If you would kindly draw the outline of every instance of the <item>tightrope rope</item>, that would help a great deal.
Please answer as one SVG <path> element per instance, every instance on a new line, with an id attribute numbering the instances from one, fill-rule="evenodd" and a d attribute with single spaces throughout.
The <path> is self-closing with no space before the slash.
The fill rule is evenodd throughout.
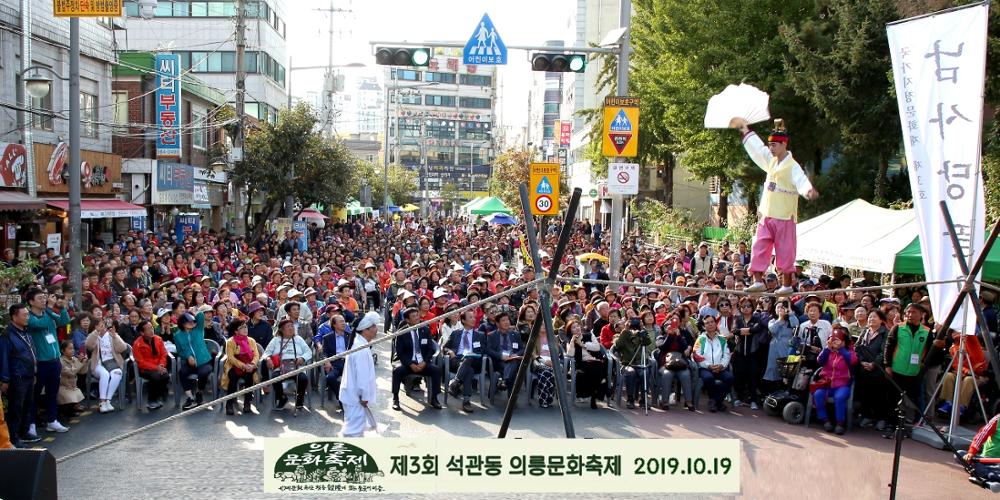
<path id="1" fill-rule="evenodd" d="M 189 409 L 130 431 L 126 432 L 58 458 L 56 462 L 61 463 L 94 451 L 200 411 L 211 410 L 213 406 L 237 398 L 241 396 L 308 371 L 332 361 L 343 358 L 353 353 L 390 340 L 402 335 L 431 324 L 445 320 L 449 315 L 458 314 L 530 287 L 543 281 L 545 278 L 539 278 L 459 308 L 444 315 L 384 335 L 362 346 L 358 346 L 333 356 L 304 365 L 296 369 L 274 377 L 268 380 L 205 403 L 197 407 Z"/>
<path id="2" fill-rule="evenodd" d="M 794 294 L 780 295 L 774 292 L 749 292 L 737 289 L 725 289 L 692 287 L 651 283 L 633 282 L 610 280 L 599 280 L 571 277 L 558 277 L 556 281 L 571 282 L 576 282 L 588 284 L 597 284 L 614 285 L 640 288 L 652 288 L 703 293 L 720 293 L 751 296 L 786 297 Z M 878 291 L 888 289 L 911 288 L 931 285 L 964 283 L 964 279 L 928 281 L 906 283 L 899 283 L 888 285 L 821 290 L 817 290 L 806 292 L 796 292 L 795 294 L 816 295 L 830 295 L 841 292 L 848 293 L 855 292 Z"/>

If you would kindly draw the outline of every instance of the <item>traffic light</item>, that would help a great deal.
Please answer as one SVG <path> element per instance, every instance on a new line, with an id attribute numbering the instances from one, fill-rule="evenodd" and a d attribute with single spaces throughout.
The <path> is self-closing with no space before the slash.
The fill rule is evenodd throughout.
<path id="1" fill-rule="evenodd" d="M 412 66 L 421 67 L 428 66 L 430 58 L 430 48 L 424 48 L 383 47 L 378 47 L 376 51 L 376 64 L 381 65 L 404 66 Z"/>
<path id="2" fill-rule="evenodd" d="M 560 72 L 572 72 L 581 73 L 585 71 L 586 63 L 586 56 L 582 54 L 542 53 L 536 53 L 532 55 L 532 71 Z"/>

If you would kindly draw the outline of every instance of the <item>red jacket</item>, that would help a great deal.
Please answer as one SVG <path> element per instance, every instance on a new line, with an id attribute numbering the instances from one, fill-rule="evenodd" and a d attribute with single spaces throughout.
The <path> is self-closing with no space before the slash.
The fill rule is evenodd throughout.
<path id="1" fill-rule="evenodd" d="M 987 371 L 989 364 L 987 359 L 983 351 L 983 347 L 977 337 L 973 336 L 968 336 L 965 343 L 966 350 L 976 375 L 982 375 Z M 958 353 L 959 343 L 955 342 L 950 349 L 950 353 L 952 357 L 952 362 L 949 371 L 955 370 L 958 360 Z M 962 370 L 963 377 L 969 375 L 968 363 L 963 363 Z"/>
<path id="2" fill-rule="evenodd" d="M 145 339 L 141 336 L 134 341 L 132 352 L 140 371 L 157 371 L 159 366 L 167 367 L 167 351 L 160 336 L 154 334 L 153 339 L 157 352 L 154 356 L 151 348 Z"/>
<path id="3" fill-rule="evenodd" d="M 614 343 L 615 334 L 611 324 L 602 327 L 600 334 L 599 340 L 602 346 L 603 346 L 607 349 L 611 349 L 611 348 Z"/>

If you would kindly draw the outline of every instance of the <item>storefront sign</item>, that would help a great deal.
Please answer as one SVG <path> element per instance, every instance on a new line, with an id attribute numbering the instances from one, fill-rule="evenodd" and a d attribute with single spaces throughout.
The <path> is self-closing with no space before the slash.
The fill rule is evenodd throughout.
<path id="1" fill-rule="evenodd" d="M 187 164 L 158 161 L 156 167 L 156 173 L 152 188 L 153 205 L 192 205 L 194 201 L 194 167 Z"/>
<path id="2" fill-rule="evenodd" d="M 68 144 L 63 141 L 56 145 L 46 144 L 35 144 L 34 148 L 37 185 L 38 192 L 45 193 L 68 193 Z M 83 150 L 81 154 L 81 192 L 88 194 L 110 194 L 114 192 L 113 184 L 121 182 L 121 157 L 113 154 Z"/>
<path id="3" fill-rule="evenodd" d="M 61 246 L 61 234 L 59 233 L 47 234 L 46 247 L 47 249 L 51 249 L 58 253 L 60 252 Z"/>
<path id="4" fill-rule="evenodd" d="M 175 223 L 175 239 L 178 244 L 183 244 L 185 239 L 189 236 L 198 233 L 200 229 L 200 218 L 198 214 L 178 214 Z"/>
<path id="5" fill-rule="evenodd" d="M 53 11 L 55 17 L 121 17 L 123 9 L 123 0 L 53 0 Z"/>
<path id="6" fill-rule="evenodd" d="M 193 202 L 191 206 L 198 209 L 211 209 L 211 204 L 208 184 L 202 181 L 194 181 L 193 188 Z"/>
<path id="7" fill-rule="evenodd" d="M 181 158 L 182 154 L 180 129 L 181 125 L 181 105 L 180 54 L 157 54 L 155 58 L 156 80 L 155 103 L 156 107 L 156 120 L 159 127 L 157 138 L 156 152 L 158 158 Z"/>
<path id="8" fill-rule="evenodd" d="M 147 217 L 130 217 L 130 229 L 136 231 L 147 231 Z"/>
<path id="9" fill-rule="evenodd" d="M 0 152 L 2 152 L 2 156 L 0 156 L 0 187 L 25 187 L 26 183 L 27 165 L 27 151 L 24 145 L 12 143 L 0 143 Z"/>

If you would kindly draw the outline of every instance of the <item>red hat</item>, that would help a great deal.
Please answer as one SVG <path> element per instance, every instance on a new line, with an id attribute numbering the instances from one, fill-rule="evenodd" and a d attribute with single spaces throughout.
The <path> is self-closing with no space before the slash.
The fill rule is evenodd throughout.
<path id="1" fill-rule="evenodd" d="M 785 127 L 783 119 L 777 118 L 774 122 L 775 128 L 768 137 L 768 142 L 774 142 L 787 143 L 789 139 L 789 136 Z"/>

